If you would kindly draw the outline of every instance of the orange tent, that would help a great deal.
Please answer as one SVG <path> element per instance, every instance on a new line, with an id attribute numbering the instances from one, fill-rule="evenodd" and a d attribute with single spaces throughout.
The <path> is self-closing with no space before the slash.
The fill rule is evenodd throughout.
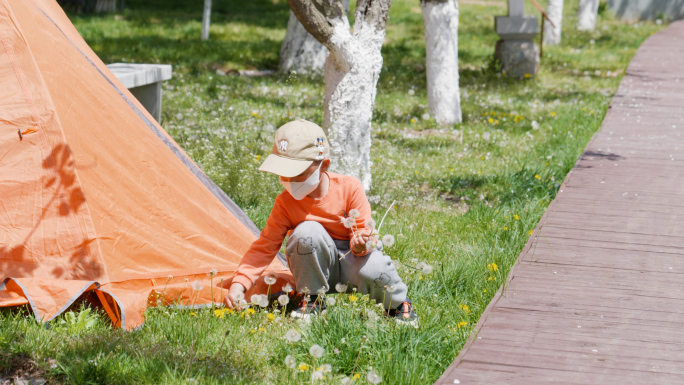
<path id="1" fill-rule="evenodd" d="M 221 301 L 230 278 L 244 253 L 258 234 L 258 230 L 245 214 L 199 169 L 107 68 L 85 42 L 54 0 L 0 1 L 0 280 L 0 307 L 29 305 L 37 320 L 49 321 L 67 309 L 73 302 L 89 293 L 99 300 L 116 325 L 130 330 L 144 323 L 144 312 L 149 304 L 176 304 L 188 306 L 202 306 Z M 267 271 L 279 277 L 278 286 L 291 281 L 291 274 L 276 258 Z M 265 292 L 264 280 L 260 280 L 253 291 Z"/>

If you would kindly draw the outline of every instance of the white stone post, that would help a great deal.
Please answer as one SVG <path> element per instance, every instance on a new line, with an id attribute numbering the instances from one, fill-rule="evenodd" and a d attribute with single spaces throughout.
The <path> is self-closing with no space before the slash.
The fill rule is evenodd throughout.
<path id="1" fill-rule="evenodd" d="M 578 30 L 586 31 L 590 31 L 594 30 L 596 25 L 598 14 L 599 0 L 580 0 L 579 3 L 577 18 L 578 18 L 577 25 Z"/>
<path id="2" fill-rule="evenodd" d="M 509 76 L 519 78 L 535 75 L 539 68 L 539 49 L 533 40 L 539 31 L 539 23 L 538 18 L 524 14 L 524 0 L 508 0 L 508 16 L 499 16 L 495 17 L 495 30 L 501 38 L 496 45 L 495 57 L 501 62 L 503 71 Z"/>

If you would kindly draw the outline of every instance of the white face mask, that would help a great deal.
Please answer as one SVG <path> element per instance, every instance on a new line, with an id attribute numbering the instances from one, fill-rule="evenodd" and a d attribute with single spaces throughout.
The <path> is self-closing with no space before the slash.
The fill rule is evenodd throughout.
<path id="1" fill-rule="evenodd" d="M 312 192 L 317 188 L 320 183 L 320 170 L 322 163 L 322 161 L 317 170 L 309 177 L 303 182 L 284 182 L 281 178 L 280 182 L 283 186 L 292 196 L 296 200 L 301 200 Z"/>

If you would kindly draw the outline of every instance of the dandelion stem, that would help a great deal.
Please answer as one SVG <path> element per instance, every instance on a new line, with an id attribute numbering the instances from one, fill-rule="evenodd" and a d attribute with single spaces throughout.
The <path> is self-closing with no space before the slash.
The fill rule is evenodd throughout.
<path id="1" fill-rule="evenodd" d="M 213 311 L 214 309 L 214 304 L 213 287 L 213 274 L 210 274 L 210 285 L 211 303 L 211 307 Z"/>
<path id="2" fill-rule="evenodd" d="M 378 231 L 379 233 L 384 222 L 385 218 L 394 205 L 396 201 L 397 200 L 393 200 L 391 204 L 386 211 L 382 218 L 380 223 L 378 227 Z"/>
<path id="3" fill-rule="evenodd" d="M 363 338 L 356 358 L 355 363 L 352 370 L 350 377 L 352 380 L 353 382 L 354 380 L 354 375 L 355 369 L 358 363 L 359 358 L 365 341 L 365 338 Z"/>

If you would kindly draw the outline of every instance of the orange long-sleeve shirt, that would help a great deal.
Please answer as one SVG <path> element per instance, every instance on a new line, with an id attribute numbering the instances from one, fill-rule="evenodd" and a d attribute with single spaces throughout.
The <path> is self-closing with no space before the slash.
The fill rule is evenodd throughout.
<path id="1" fill-rule="evenodd" d="M 293 198 L 288 191 L 284 191 L 276 197 L 274 205 L 264 229 L 245 254 L 231 281 L 242 284 L 247 290 L 251 288 L 278 252 L 287 233 L 303 221 L 317 221 L 323 226 L 333 239 L 347 240 L 351 239 L 352 229 L 345 228 L 341 220 L 346 217 L 351 209 L 359 209 L 360 215 L 356 220 L 358 229 L 364 229 L 367 219 L 371 219 L 371 209 L 361 184 L 358 178 L 327 172 L 330 183 L 327 194 L 318 200 L 306 197 L 298 201 Z"/>

